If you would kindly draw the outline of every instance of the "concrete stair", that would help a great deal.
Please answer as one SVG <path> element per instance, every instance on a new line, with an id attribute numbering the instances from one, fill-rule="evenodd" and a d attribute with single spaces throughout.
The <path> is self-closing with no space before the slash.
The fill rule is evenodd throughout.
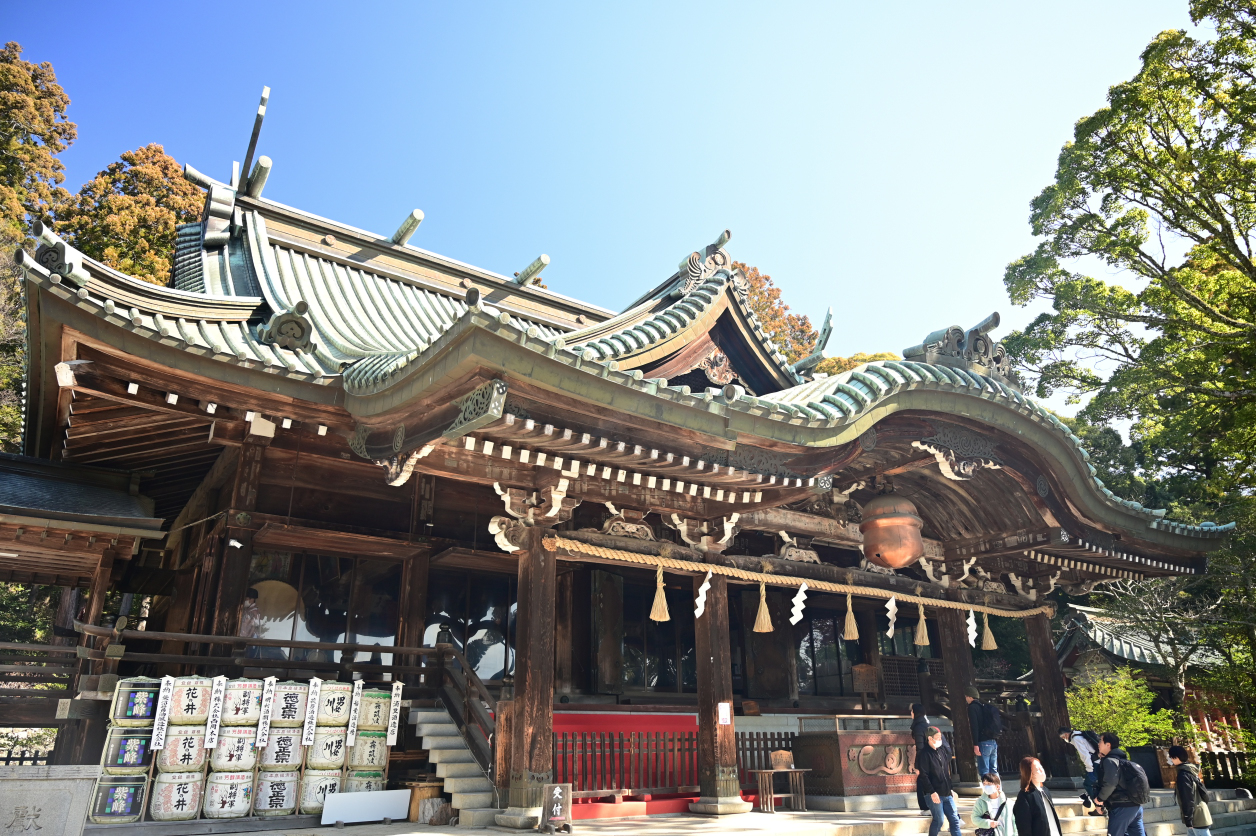
<path id="1" fill-rule="evenodd" d="M 490 826 L 495 824 L 495 816 L 502 811 L 495 806 L 496 800 L 493 786 L 478 764 L 448 713 L 442 707 L 411 713 L 410 721 L 417 726 L 417 732 L 422 738 L 422 745 L 428 752 L 428 760 L 436 765 L 436 774 L 443 779 L 445 792 L 451 795 L 451 803 L 460 827 Z"/>

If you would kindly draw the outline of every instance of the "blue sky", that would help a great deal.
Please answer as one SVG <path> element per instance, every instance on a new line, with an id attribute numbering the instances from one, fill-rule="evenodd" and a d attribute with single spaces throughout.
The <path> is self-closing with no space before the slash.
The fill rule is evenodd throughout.
<path id="1" fill-rule="evenodd" d="M 81 138 L 63 157 L 74 189 L 126 150 L 156 141 L 180 161 L 224 180 L 244 154 L 260 89 L 273 88 L 259 151 L 275 160 L 266 197 L 386 235 L 416 206 L 427 215 L 412 244 L 503 273 L 518 271 L 542 251 L 553 258 L 544 279 L 556 291 L 618 310 L 670 273 L 686 255 L 731 228 L 731 254 L 772 274 L 793 308 L 817 319 L 830 304 L 837 315 L 832 352 L 900 350 L 940 326 L 972 324 L 997 308 L 1008 325 L 1023 325 L 1031 312 L 1009 305 L 1001 283 L 1004 265 L 1032 248 L 1027 203 L 1047 182 L 1075 121 L 1103 105 L 1107 87 L 1136 73 L 1140 51 L 1159 30 L 1190 27 L 1185 0 L 1097 0 L 1039 3 L 572 3 L 59 3 L 56 10 L 10 0 L 5 5 L 3 39 L 21 42 L 27 60 L 52 62 L 69 95 Z"/>

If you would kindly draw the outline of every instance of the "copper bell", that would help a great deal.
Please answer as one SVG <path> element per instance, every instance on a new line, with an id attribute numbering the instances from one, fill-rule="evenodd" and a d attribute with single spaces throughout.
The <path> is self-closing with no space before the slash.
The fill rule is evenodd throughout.
<path id="1" fill-rule="evenodd" d="M 863 507 L 860 530 L 864 537 L 863 551 L 867 561 L 886 568 L 899 569 L 911 565 L 923 556 L 924 550 L 921 534 L 922 522 L 913 503 L 895 494 L 885 494 L 876 497 Z"/>

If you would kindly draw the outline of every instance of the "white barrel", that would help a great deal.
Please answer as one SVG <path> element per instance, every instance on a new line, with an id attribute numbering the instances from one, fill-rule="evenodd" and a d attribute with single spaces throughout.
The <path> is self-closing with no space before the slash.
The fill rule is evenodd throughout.
<path id="1" fill-rule="evenodd" d="M 169 719 L 170 725 L 204 725 L 208 717 L 212 684 L 212 680 L 200 677 L 187 677 L 175 679 Z"/>
<path id="2" fill-rule="evenodd" d="M 109 718 L 112 725 L 120 727 L 144 727 L 153 726 L 160 687 L 160 680 L 141 678 L 121 679 L 115 687 Z"/>
<path id="3" fill-rule="evenodd" d="M 346 729 L 341 727 L 316 727 L 313 739 L 313 744 L 306 754 L 306 767 L 323 770 L 328 769 L 339 769 L 344 765 L 346 753 Z"/>
<path id="4" fill-rule="evenodd" d="M 169 726 L 167 732 L 164 748 L 158 752 L 156 759 L 157 767 L 160 772 L 202 772 L 207 759 L 204 746 L 206 730 L 204 726 Z"/>
<path id="5" fill-rule="evenodd" d="M 360 731 L 357 735 L 353 746 L 349 754 L 348 763 L 350 769 L 364 770 L 382 770 L 386 765 L 388 758 L 388 747 L 386 743 L 386 732 L 378 731 Z"/>
<path id="6" fill-rule="evenodd" d="M 199 815 L 202 799 L 204 776 L 199 773 L 158 773 L 153 783 L 150 810 L 150 817 L 157 821 L 183 821 L 196 819 Z"/>
<path id="7" fill-rule="evenodd" d="M 300 812 L 307 815 L 321 813 L 326 797 L 339 791 L 341 779 L 341 774 L 338 769 L 330 770 L 320 770 L 307 768 L 304 772 L 301 784 L 300 807 Z"/>
<path id="8" fill-rule="evenodd" d="M 150 748 L 153 728 L 118 727 L 110 727 L 102 755 L 101 765 L 104 773 L 114 775 L 147 775 L 154 754 Z"/>
<path id="9" fill-rule="evenodd" d="M 387 731 L 391 701 L 391 691 L 369 689 L 363 691 L 361 698 L 358 725 L 358 730 L 381 731 Z"/>
<path id="10" fill-rule="evenodd" d="M 301 765 L 301 730 L 271 729 L 269 735 L 267 743 L 259 755 L 259 769 L 264 770 L 289 770 L 297 768 Z"/>
<path id="11" fill-rule="evenodd" d="M 381 791 L 385 789 L 385 780 L 382 772 L 370 770 L 352 771 L 347 773 L 345 784 L 345 792 L 368 792 Z"/>
<path id="12" fill-rule="evenodd" d="M 274 701 L 272 707 L 270 724 L 272 728 L 292 728 L 301 727 L 304 721 L 309 690 L 309 684 L 292 681 L 277 682 Z"/>
<path id="13" fill-rule="evenodd" d="M 352 683 L 332 682 L 324 682 L 321 687 L 316 723 L 321 726 L 346 726 L 349 720 L 353 687 Z"/>
<path id="14" fill-rule="evenodd" d="M 263 685 L 261 680 L 237 679 L 228 682 L 226 687 L 221 722 L 225 726 L 255 726 L 259 723 Z"/>
<path id="15" fill-rule="evenodd" d="M 206 818 L 237 818 L 247 816 L 250 810 L 252 797 L 253 774 L 249 772 L 211 772 L 206 782 L 204 794 L 203 811 Z"/>
<path id="16" fill-rule="evenodd" d="M 220 729 L 218 740 L 211 757 L 211 767 L 214 771 L 229 772 L 239 772 L 253 769 L 257 761 L 257 755 L 255 743 L 256 729 L 249 727 L 228 727 Z"/>
<path id="17" fill-rule="evenodd" d="M 254 814 L 258 816 L 280 816 L 294 814 L 298 803 L 300 775 L 296 770 L 259 772 L 257 780 Z"/>

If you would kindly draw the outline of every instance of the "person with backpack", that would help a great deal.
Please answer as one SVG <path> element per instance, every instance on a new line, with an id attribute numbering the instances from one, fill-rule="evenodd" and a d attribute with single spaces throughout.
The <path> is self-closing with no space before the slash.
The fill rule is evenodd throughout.
<path id="1" fill-rule="evenodd" d="M 1100 736 L 1099 753 L 1102 759 L 1098 768 L 1099 774 L 1095 800 L 1108 814 L 1107 836 L 1146 836 L 1143 818 L 1143 805 L 1150 801 L 1150 788 L 1147 776 L 1142 767 L 1130 760 L 1126 752 L 1120 748 L 1119 738 L 1115 733 L 1105 732 Z"/>
<path id="2" fill-rule="evenodd" d="M 1083 792 L 1081 798 L 1084 807 L 1091 808 L 1087 815 L 1096 816 L 1102 815 L 1095 806 L 1093 800 L 1096 790 L 1098 779 L 1095 767 L 1099 759 L 1098 750 L 1100 739 L 1094 731 L 1081 731 L 1061 726 L 1057 732 L 1061 740 L 1073 747 L 1080 758 L 1085 771 Z"/>
<path id="3" fill-rule="evenodd" d="M 968 712 L 971 732 L 974 742 L 974 751 L 977 761 L 977 770 L 979 775 L 998 773 L 998 747 L 997 738 L 1003 731 L 1002 715 L 996 705 L 980 702 L 980 693 L 976 687 L 968 686 L 965 690 L 965 699 L 968 704 Z"/>
<path id="4" fill-rule="evenodd" d="M 928 836 L 939 836 L 944 818 L 948 821 L 950 836 L 960 836 L 961 825 L 952 792 L 953 788 L 950 771 L 952 756 L 950 749 L 945 745 L 942 731 L 937 726 L 929 726 L 926 735 L 926 746 L 919 763 L 918 787 L 926 796 L 932 816 Z"/>
<path id="5" fill-rule="evenodd" d="M 1176 770 L 1175 792 L 1183 823 L 1187 827 L 1188 836 L 1211 836 L 1210 829 L 1213 822 L 1208 805 L 1210 797 L 1200 777 L 1199 768 L 1196 764 L 1188 762 L 1191 758 L 1188 752 L 1183 746 L 1176 745 L 1169 747 L 1168 756 Z"/>

